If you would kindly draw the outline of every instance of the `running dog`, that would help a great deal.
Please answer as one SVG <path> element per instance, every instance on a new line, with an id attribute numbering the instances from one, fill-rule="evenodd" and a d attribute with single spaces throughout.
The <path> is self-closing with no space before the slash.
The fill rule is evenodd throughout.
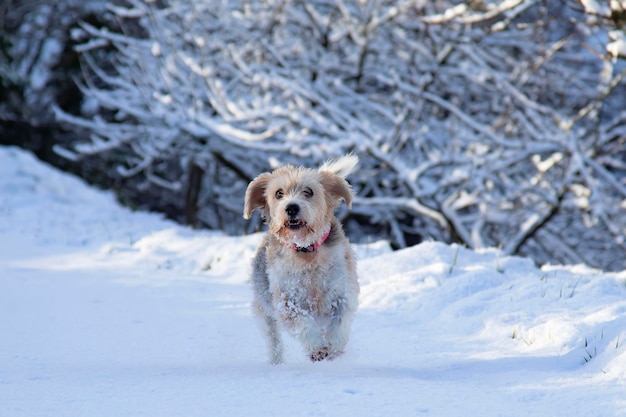
<path id="1" fill-rule="evenodd" d="M 281 328 L 291 331 L 301 342 L 310 361 L 331 360 L 342 354 L 348 341 L 351 324 L 358 304 L 359 287 L 356 268 L 356 258 L 339 222 L 333 213 L 343 200 L 350 209 L 353 196 L 353 192 L 345 177 L 352 172 L 359 160 L 352 154 L 329 161 L 316 170 L 302 167 L 286 166 L 261 174 L 250 183 L 245 194 L 244 218 L 249 219 L 255 209 L 259 209 L 269 228 L 258 249 L 253 262 L 251 279 L 254 292 L 253 310 L 261 319 L 261 324 L 269 342 L 271 363 L 276 364 L 283 362 L 283 347 L 280 334 Z"/>

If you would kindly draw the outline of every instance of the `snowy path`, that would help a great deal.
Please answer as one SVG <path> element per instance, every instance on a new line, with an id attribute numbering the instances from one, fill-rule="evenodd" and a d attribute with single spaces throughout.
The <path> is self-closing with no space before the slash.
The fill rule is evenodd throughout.
<path id="1" fill-rule="evenodd" d="M 346 355 L 332 363 L 309 363 L 296 343 L 287 338 L 286 365 L 267 365 L 266 348 L 249 310 L 248 264 L 260 236 L 234 237 L 189 230 L 144 213 L 132 213 L 116 205 L 110 195 L 87 188 L 79 181 L 41 165 L 24 152 L 0 147 L 0 417 L 61 416 L 383 416 L 626 416 L 626 273 L 604 274 L 581 267 L 535 267 L 526 259 L 502 257 L 496 250 L 479 253 L 432 242 L 391 254 L 382 243 L 358 248 L 362 289 L 361 304 Z"/>

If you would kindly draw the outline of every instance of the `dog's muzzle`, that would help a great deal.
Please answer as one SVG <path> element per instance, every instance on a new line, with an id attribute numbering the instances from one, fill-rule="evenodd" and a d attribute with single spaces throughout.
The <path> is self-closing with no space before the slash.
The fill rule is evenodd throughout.
<path id="1" fill-rule="evenodd" d="M 305 222 L 298 218 L 298 215 L 300 211 L 299 205 L 291 203 L 287 205 L 285 209 L 288 216 L 287 226 L 292 230 L 297 230 L 304 226 Z"/>
<path id="2" fill-rule="evenodd" d="M 291 203 L 293 204 L 288 204 L 285 209 L 289 217 L 292 218 L 296 217 L 300 210 L 300 208 L 297 204 Z"/>

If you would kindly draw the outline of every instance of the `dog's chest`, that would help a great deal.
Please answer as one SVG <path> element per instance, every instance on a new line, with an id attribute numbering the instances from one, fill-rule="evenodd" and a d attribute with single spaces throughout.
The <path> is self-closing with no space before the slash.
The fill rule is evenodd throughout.
<path id="1" fill-rule="evenodd" d="M 300 262 L 277 257 L 268 260 L 268 275 L 270 283 L 270 290 L 275 300 L 288 299 L 302 309 L 311 312 L 322 313 L 330 309 L 333 300 L 339 291 L 338 284 L 344 278 L 345 272 L 333 259 L 326 259 L 326 262 Z"/>

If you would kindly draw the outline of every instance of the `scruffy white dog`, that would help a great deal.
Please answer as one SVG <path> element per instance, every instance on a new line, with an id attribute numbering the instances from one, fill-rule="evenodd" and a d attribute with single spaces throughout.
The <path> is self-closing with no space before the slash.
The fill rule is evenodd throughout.
<path id="1" fill-rule="evenodd" d="M 358 158 L 352 154 L 333 161 L 328 161 L 317 170 L 300 167 L 287 166 L 260 175 L 249 184 L 245 198 L 244 217 L 248 220 L 255 209 L 260 209 L 269 229 L 258 249 L 253 262 L 252 281 L 254 292 L 254 309 L 261 319 L 269 341 L 271 362 L 275 364 L 282 362 L 282 346 L 279 325 L 291 331 L 302 343 L 307 354 L 312 361 L 330 360 L 342 354 L 349 337 L 350 326 L 358 303 L 359 286 L 357 278 L 355 256 L 340 224 L 332 213 L 342 200 L 351 208 L 353 194 L 350 186 L 344 178 L 352 171 L 358 162 Z"/>

